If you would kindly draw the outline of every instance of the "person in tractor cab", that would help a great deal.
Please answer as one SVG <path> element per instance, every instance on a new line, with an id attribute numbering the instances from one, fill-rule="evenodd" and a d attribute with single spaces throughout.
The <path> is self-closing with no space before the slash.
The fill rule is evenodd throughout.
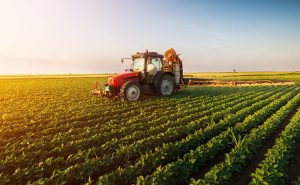
<path id="1" fill-rule="evenodd" d="M 154 76 L 157 72 L 158 70 L 154 64 L 153 65 L 151 58 L 149 61 L 148 59 L 147 70 L 149 76 Z"/>

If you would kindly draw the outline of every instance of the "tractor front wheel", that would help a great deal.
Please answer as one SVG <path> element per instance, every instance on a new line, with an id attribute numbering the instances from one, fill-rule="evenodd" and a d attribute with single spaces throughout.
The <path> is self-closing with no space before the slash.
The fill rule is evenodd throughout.
<path id="1" fill-rule="evenodd" d="M 122 85 L 122 86 L 120 90 L 120 95 L 123 100 L 134 101 L 138 100 L 140 98 L 141 94 L 141 87 L 139 83 L 134 81 L 128 81 L 126 82 Z"/>

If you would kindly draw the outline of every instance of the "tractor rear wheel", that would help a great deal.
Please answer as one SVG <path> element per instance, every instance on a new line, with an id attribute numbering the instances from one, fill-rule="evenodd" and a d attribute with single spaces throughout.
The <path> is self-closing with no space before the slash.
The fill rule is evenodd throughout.
<path id="1" fill-rule="evenodd" d="M 166 74 L 162 76 L 160 80 L 157 88 L 156 91 L 158 95 L 170 95 L 174 92 L 175 86 L 175 78 L 168 74 Z"/>
<path id="2" fill-rule="evenodd" d="M 122 85 L 122 86 L 120 90 L 120 95 L 123 100 L 134 101 L 138 100 L 140 98 L 141 94 L 141 87 L 139 83 L 134 81 L 128 81 L 126 82 Z"/>

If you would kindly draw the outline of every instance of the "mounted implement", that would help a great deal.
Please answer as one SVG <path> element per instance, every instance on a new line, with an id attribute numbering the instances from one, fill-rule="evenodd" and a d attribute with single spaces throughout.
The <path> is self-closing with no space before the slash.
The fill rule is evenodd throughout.
<path id="1" fill-rule="evenodd" d="M 108 79 L 108 83 L 104 84 L 104 88 L 101 92 L 98 88 L 98 83 L 96 83 L 96 89 L 91 92 L 95 95 L 106 96 L 114 96 L 119 95 L 122 99 L 132 101 L 138 100 L 142 93 L 150 94 L 154 93 L 160 95 L 171 95 L 175 91 L 181 88 L 183 84 L 183 71 L 182 62 L 176 53 L 174 49 L 170 48 L 172 49 L 167 50 L 164 55 L 159 54 L 155 52 L 149 52 L 147 51 L 142 53 L 138 52 L 134 54 L 132 54 L 131 58 L 123 58 L 121 63 L 123 63 L 125 59 L 129 59 L 133 61 L 132 62 L 130 69 L 125 73 L 113 76 Z"/>

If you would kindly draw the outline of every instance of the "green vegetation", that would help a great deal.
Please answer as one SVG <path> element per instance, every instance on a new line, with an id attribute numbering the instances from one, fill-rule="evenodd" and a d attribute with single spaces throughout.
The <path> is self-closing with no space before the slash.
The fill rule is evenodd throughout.
<path id="1" fill-rule="evenodd" d="M 255 173 L 252 174 L 253 178 L 251 184 L 259 184 L 263 183 L 276 184 L 284 184 L 283 176 L 288 176 L 287 170 L 287 166 L 290 158 L 295 147 L 295 143 L 296 139 L 300 137 L 300 108 L 285 129 L 277 139 L 275 145 L 266 153 L 265 158 L 259 165 L 259 168 L 256 169 Z"/>
<path id="2" fill-rule="evenodd" d="M 300 113 L 300 83 L 293 86 L 222 87 L 194 87 L 185 89 L 171 97 L 144 96 L 140 102 L 124 102 L 117 98 L 110 99 L 91 96 L 90 93 L 96 81 L 106 82 L 106 76 L 80 75 L 58 76 L 0 77 L 0 184 L 142 184 L 231 184 L 239 178 L 239 173 L 249 168 L 249 163 L 257 163 L 254 169 L 247 174 L 249 178 L 244 183 L 261 184 L 265 183 L 274 184 L 297 182 L 297 178 L 286 181 L 290 171 L 299 169 L 289 169 L 288 165 L 291 158 L 296 157 L 293 152 L 297 147 L 295 143 L 299 137 Z M 267 73 L 248 78 L 248 80 L 265 78 L 273 75 L 273 79 L 299 80 L 298 73 L 280 75 Z M 263 160 L 256 161 L 259 151 L 272 137 L 274 141 L 263 154 Z M 246 75 L 240 74 L 237 78 L 246 78 Z M 230 78 L 222 73 L 220 78 Z"/>
<path id="3" fill-rule="evenodd" d="M 191 76 L 199 78 L 211 79 L 228 80 L 296 80 L 300 81 L 300 73 L 299 71 L 296 71 L 292 72 L 216 72 L 196 73 L 190 73 L 185 75 L 190 76 Z"/>

